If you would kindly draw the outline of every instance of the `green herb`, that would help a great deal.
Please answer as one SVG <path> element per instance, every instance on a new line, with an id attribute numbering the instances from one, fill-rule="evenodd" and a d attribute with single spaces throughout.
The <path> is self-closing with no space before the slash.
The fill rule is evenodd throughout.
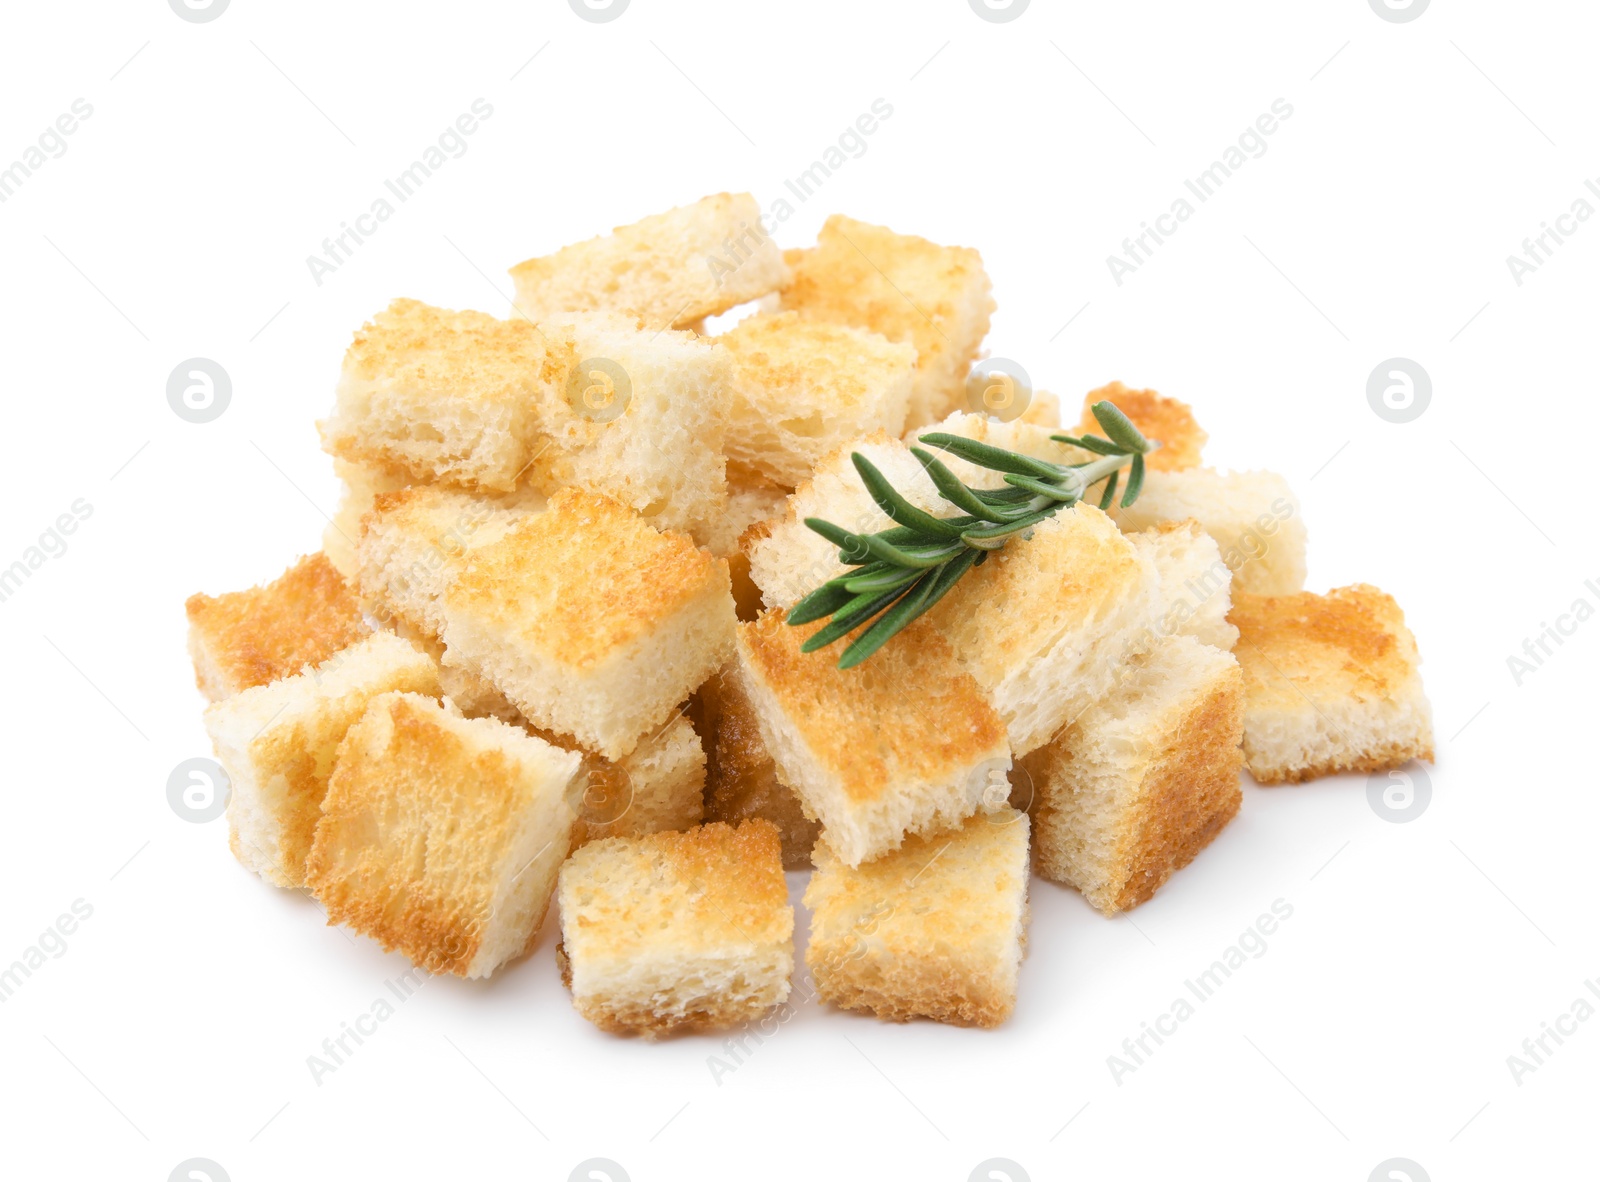
<path id="1" fill-rule="evenodd" d="M 921 448 L 911 448 L 943 498 L 961 512 L 951 517 L 935 517 L 906 500 L 865 456 L 854 452 L 852 459 L 871 497 L 896 526 L 872 535 L 855 534 L 819 518 L 807 518 L 807 526 L 840 548 L 839 561 L 853 568 L 811 592 L 788 611 L 787 623 L 798 626 L 831 616 L 830 622 L 807 639 L 801 649 L 810 653 L 865 627 L 842 653 L 837 666 L 845 670 L 865 661 L 902 629 L 935 605 L 964 574 L 1019 535 L 1027 540 L 1033 526 L 1081 500 L 1091 485 L 1106 480 L 1099 507 L 1109 509 L 1115 500 L 1123 467 L 1129 469 L 1120 505 L 1132 506 L 1143 487 L 1146 455 L 1161 445 L 1145 438 L 1124 413 L 1104 400 L 1091 409 L 1105 436 L 1051 435 L 1052 439 L 1090 452 L 1099 458 L 1072 465 L 1055 464 L 958 436 L 931 432 L 918 441 L 1003 475 L 1007 487 L 981 490 L 962 483 L 941 460 Z"/>

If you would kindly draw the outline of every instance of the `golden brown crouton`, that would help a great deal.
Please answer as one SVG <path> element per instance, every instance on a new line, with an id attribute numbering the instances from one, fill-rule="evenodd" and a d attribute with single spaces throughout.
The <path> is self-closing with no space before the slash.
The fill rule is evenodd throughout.
<path id="1" fill-rule="evenodd" d="M 914 344 L 919 357 L 908 422 L 912 426 L 930 423 L 965 405 L 965 381 L 987 330 L 995 303 L 977 250 L 945 246 L 835 214 L 822 227 L 816 248 L 785 253 L 794 274 L 781 293 L 782 307 L 813 319 L 870 329 L 891 340 Z"/>
<path id="2" fill-rule="evenodd" d="M 826 838 L 817 844 L 816 867 L 803 901 L 813 914 L 805 959 L 820 997 L 843 1008 L 867 1011 L 892 1022 L 924 1017 L 959 1025 L 998 1026 L 1012 1013 L 1026 937 L 1029 852 L 1027 815 L 1005 809 L 971 818 L 952 831 L 908 839 L 901 849 L 852 869 L 833 852 Z"/>
<path id="3" fill-rule="evenodd" d="M 793 966 L 793 909 L 789 906 L 776 829 L 764 820 L 750 820 L 734 828 L 717 822 L 685 833 L 661 833 L 640 838 L 608 838 L 582 847 L 561 869 L 559 886 L 562 940 L 558 950 L 563 974 L 580 1014 L 604 1030 L 652 1037 L 673 1031 L 715 1029 L 758 1018 L 788 997 Z"/>
<path id="4" fill-rule="evenodd" d="M 395 693 L 374 700 L 340 746 L 306 869 L 307 886 L 326 909 L 331 923 L 344 924 L 402 953 L 428 971 L 483 978 L 532 947 L 572 836 L 579 758 L 495 719 L 466 719 L 450 707 L 417 695 Z"/>
<path id="5" fill-rule="evenodd" d="M 1118 682 L 1048 744 L 1020 761 L 1012 779 L 1033 803 L 1035 866 L 1040 876 L 1076 887 L 1100 911 L 1108 916 L 1147 901 L 1172 873 L 1188 864 L 1236 814 L 1241 801 L 1240 783 L 1243 692 L 1239 666 L 1230 655 L 1185 636 L 1161 641 L 1152 651 L 1128 664 Z"/>
<path id="6" fill-rule="evenodd" d="M 1209 437 L 1196 421 L 1188 404 L 1149 389 L 1139 390 L 1130 389 L 1118 380 L 1086 394 L 1078 432 L 1105 436 L 1105 432 L 1093 415 L 1091 407 L 1102 401 L 1109 401 L 1124 413 L 1148 439 L 1159 441 L 1162 446 L 1148 456 L 1146 463 L 1151 471 L 1178 471 L 1200 466 L 1203 446 Z"/>
<path id="7" fill-rule="evenodd" d="M 1395 600 L 1375 587 L 1359 584 L 1318 595 L 1306 592 L 1278 597 L 1235 594 L 1230 619 L 1241 633 L 1235 651 L 1245 676 L 1244 750 L 1250 773 L 1263 784 L 1297 782 L 1342 771 L 1370 772 L 1397 767 L 1412 759 L 1433 760 L 1432 714 L 1421 683 L 1417 645 Z"/>
<path id="8" fill-rule="evenodd" d="M 213 597 L 203 594 L 192 595 L 185 604 L 189 627 L 189 645 L 199 688 L 212 702 L 296 673 L 306 666 L 319 663 L 368 634 L 353 589 L 321 553 L 302 558 L 275 581 L 263 586 Z"/>

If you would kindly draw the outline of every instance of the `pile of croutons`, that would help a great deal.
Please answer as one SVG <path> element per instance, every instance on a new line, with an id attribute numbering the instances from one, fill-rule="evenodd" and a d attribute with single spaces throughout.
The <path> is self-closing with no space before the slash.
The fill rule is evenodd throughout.
<path id="1" fill-rule="evenodd" d="M 187 602 L 192 653 L 214 749 L 230 780 L 228 821 L 234 855 L 268 882 L 314 895 L 329 916 L 432 971 L 484 978 L 534 948 L 552 896 L 559 897 L 559 964 L 579 1012 L 604 1030 L 649 1034 L 741 1024 L 787 1001 L 796 960 L 785 870 L 809 870 L 806 963 L 817 998 L 880 1017 L 997 1025 L 1013 1011 L 1023 955 L 1030 873 L 1074 888 L 1106 916 L 1140 905 L 1205 847 L 1241 807 L 1240 768 L 1267 785 L 1433 758 L 1416 646 L 1393 599 L 1368 585 L 1305 593 L 1305 528 L 1292 490 L 1272 472 L 1225 473 L 1200 466 L 1206 436 L 1184 402 L 1114 383 L 1087 395 L 1081 429 L 1046 392 L 1011 388 L 1002 413 L 968 388 L 995 307 L 979 255 L 835 215 L 812 248 L 780 252 L 749 195 L 721 194 L 518 265 L 510 319 L 397 299 L 354 336 L 322 436 L 347 492 L 318 552 L 262 587 Z M 837 548 L 804 524 L 813 517 L 865 534 L 890 527 L 850 459 L 865 454 L 914 505 L 943 516 L 950 510 L 905 442 L 929 427 L 1064 465 L 1087 457 L 1052 434 L 1097 429 L 1088 406 L 1109 400 L 1160 446 L 1134 505 L 1102 512 L 1094 495 L 1012 540 L 862 666 L 837 668 L 840 646 L 801 652 L 817 625 L 789 626 L 784 611 L 843 568 Z M 955 473 L 974 487 L 998 487 L 999 475 L 951 457 Z"/>

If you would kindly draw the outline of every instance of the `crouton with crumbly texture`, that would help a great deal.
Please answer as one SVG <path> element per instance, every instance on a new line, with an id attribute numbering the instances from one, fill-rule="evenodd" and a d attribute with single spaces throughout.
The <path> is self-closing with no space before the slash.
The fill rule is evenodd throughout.
<path id="1" fill-rule="evenodd" d="M 634 837 L 659 832 L 690 829 L 703 820 L 707 758 L 701 740 L 689 718 L 675 713 L 667 724 L 643 738 L 631 753 L 616 762 L 582 751 L 586 784 L 578 809 L 578 825 L 573 848 L 604 837 Z"/>
<path id="2" fill-rule="evenodd" d="M 1012 543 L 969 571 L 925 617 L 971 674 L 1007 725 L 1011 750 L 1020 757 L 1042 745 L 1112 684 L 1119 666 L 1151 643 L 1149 625 L 1159 605 L 1159 577 L 1153 563 L 1095 507 L 1079 503 L 1033 526 L 1031 539 Z"/>
<path id="3" fill-rule="evenodd" d="M 615 761 L 632 751 L 646 732 L 665 723 L 681 702 L 731 656 L 735 618 L 727 564 L 678 534 L 657 532 L 638 515 L 610 498 L 568 489 L 554 495 L 545 511 L 514 524 L 495 540 L 471 548 L 460 576 L 445 590 L 442 602 L 447 663 L 466 668 L 496 685 L 534 725 L 574 738 L 582 746 Z"/>
<path id="4" fill-rule="evenodd" d="M 816 463 L 843 443 L 878 429 L 898 436 L 908 413 L 917 353 L 909 343 L 892 343 L 876 332 L 784 313 L 751 315 L 717 338 L 731 358 L 732 413 L 726 443 L 728 458 L 759 472 L 776 483 L 792 488 L 807 479 Z"/>
<path id="5" fill-rule="evenodd" d="M 725 1028 L 758 1018 L 788 998 L 793 967 L 793 909 L 789 906 L 776 829 L 764 820 L 751 820 L 735 827 L 715 822 L 685 833 L 661 833 L 640 838 L 608 838 L 582 847 L 560 869 L 559 888 L 562 939 L 557 954 L 578 1012 L 603 1030 L 652 1038 L 671 1032 Z"/>
<path id="6" fill-rule="evenodd" d="M 895 525 L 873 501 L 853 463 L 852 453 L 859 452 L 872 462 L 911 503 L 935 515 L 947 515 L 954 510 L 942 498 L 923 468 L 904 444 L 885 433 L 877 432 L 842 445 L 818 464 L 811 477 L 790 496 L 782 513 L 749 532 L 744 549 L 749 558 L 751 576 L 768 607 L 788 607 L 846 568 L 838 561 L 838 548 L 804 524 L 807 517 L 820 517 L 855 533 L 874 533 Z"/>
<path id="7" fill-rule="evenodd" d="M 1420 678 L 1418 647 L 1395 600 L 1375 587 L 1359 584 L 1321 594 L 1303 593 L 1278 597 L 1235 595 L 1230 619 L 1240 630 L 1235 652 L 1245 675 L 1244 752 L 1251 775 L 1262 784 L 1292 783 L 1339 772 L 1371 772 L 1398 767 L 1413 759 L 1431 761 L 1434 756 L 1431 710 Z"/>
<path id="8" fill-rule="evenodd" d="M 858 867 L 848 866 L 832 849 L 826 837 L 817 845 L 816 868 L 803 899 L 812 916 L 805 960 L 820 998 L 845 1009 L 868 1011 L 881 1019 L 903 1022 L 918 1016 L 964 1026 L 995 1027 L 1013 1013 L 1028 921 L 1029 819 L 1024 813 L 1003 809 L 970 818 L 953 831 L 908 839 L 901 849 Z"/>
<path id="9" fill-rule="evenodd" d="M 559 398 L 575 359 L 571 340 L 522 319 L 503 321 L 476 311 L 451 311 L 400 298 L 362 327 L 346 354 L 332 414 L 321 426 L 324 447 L 334 456 L 407 481 L 448 483 L 471 489 L 511 492 L 538 445 L 541 409 Z"/>
<path id="10" fill-rule="evenodd" d="M 812 319 L 870 329 L 891 340 L 914 344 L 918 357 L 908 422 L 912 426 L 934 422 L 965 404 L 965 378 L 987 332 L 995 303 L 977 250 L 945 246 L 835 214 L 823 225 L 815 248 L 785 253 L 794 274 L 781 293 L 781 306 Z"/>
<path id="11" fill-rule="evenodd" d="M 1032 801 L 1035 870 L 1043 877 L 1075 887 L 1102 914 L 1112 915 L 1147 901 L 1174 872 L 1189 863 L 1237 813 L 1241 800 L 1240 782 L 1243 693 L 1241 672 L 1234 658 L 1189 636 L 1166 639 L 1127 665 L 1118 681 L 1048 744 L 1020 760 L 1012 778 Z"/>
<path id="12" fill-rule="evenodd" d="M 755 817 L 765 818 L 777 827 L 782 843 L 785 870 L 809 869 L 812 851 L 821 827 L 806 815 L 798 797 L 782 780 L 761 736 L 758 719 L 740 684 L 736 670 L 727 668 L 709 680 L 699 691 L 707 757 L 705 806 L 707 820 L 735 823 Z"/>
<path id="13" fill-rule="evenodd" d="M 1153 390 L 1133 390 L 1118 380 L 1086 394 L 1077 433 L 1105 436 L 1105 431 L 1093 414 L 1092 407 L 1102 401 L 1109 401 L 1125 414 L 1146 438 L 1160 442 L 1162 446 L 1147 456 L 1146 463 L 1150 471 L 1178 471 L 1198 467 L 1208 435 L 1198 424 L 1189 405 L 1179 400 L 1164 396 Z"/>
<path id="14" fill-rule="evenodd" d="M 481 979 L 533 947 L 572 834 L 580 758 L 495 719 L 466 719 L 452 707 L 415 694 L 393 693 L 375 699 L 341 742 L 307 865 L 306 884 L 334 922 L 377 940 L 387 950 L 397 949 L 428 972 Z"/>
<path id="15" fill-rule="evenodd" d="M 438 694 L 438 673 L 433 660 L 403 639 L 379 631 L 294 676 L 246 690 L 207 709 L 204 724 L 232 787 L 227 809 L 231 848 L 240 862 L 277 887 L 299 887 L 304 882 L 305 864 L 340 741 L 374 698 L 392 691 Z"/>
<path id="16" fill-rule="evenodd" d="M 1127 536 L 1137 549 L 1151 557 L 1159 578 L 1159 612 L 1149 625 L 1156 637 L 1188 635 L 1223 651 L 1232 651 L 1239 631 L 1228 619 L 1231 603 L 1232 573 L 1223 561 L 1217 543 L 1192 519 L 1165 523 Z"/>
<path id="17" fill-rule="evenodd" d="M 197 686 L 210 701 L 216 702 L 244 690 L 290 676 L 306 666 L 319 663 L 368 634 L 354 590 L 322 553 L 302 557 L 276 580 L 265 585 L 218 596 L 195 594 L 185 604 L 189 627 L 189 650 L 195 667 Z"/>
<path id="18" fill-rule="evenodd" d="M 398 492 L 409 485 L 409 479 L 343 460 L 333 458 L 334 471 L 342 486 L 339 503 L 323 532 L 323 552 L 338 571 L 353 583 L 358 582 L 360 566 L 358 552 L 363 520 L 372 510 L 378 494 Z"/>
<path id="19" fill-rule="evenodd" d="M 776 290 L 788 276 L 781 252 L 763 229 L 761 209 L 752 195 L 720 193 L 613 230 L 611 234 L 568 245 L 551 255 L 529 259 L 511 268 L 519 310 L 539 322 L 566 313 L 599 310 L 631 317 L 652 332 L 668 328 L 683 328 Z"/>
<path id="20" fill-rule="evenodd" d="M 1110 512 L 1121 528 L 1132 532 L 1164 523 L 1193 517 L 1216 542 L 1225 563 L 1232 572 L 1234 593 L 1281 595 L 1301 590 L 1306 574 L 1306 529 L 1298 500 L 1283 477 L 1267 471 L 1225 473 L 1204 467 L 1174 472 L 1148 472 L 1140 498 L 1128 509 L 1115 504 Z"/>
<path id="21" fill-rule="evenodd" d="M 808 817 L 820 821 L 837 855 L 852 867 L 897 848 L 908 833 L 931 832 L 957 825 L 984 803 L 990 772 L 1004 773 L 1011 763 L 1004 722 L 934 626 L 920 620 L 885 644 L 867 665 L 844 671 L 835 666 L 846 640 L 811 653 L 801 653 L 801 644 L 826 622 L 790 627 L 781 610 L 770 610 L 753 623 L 739 625 L 737 677 L 782 782 L 794 788 Z"/>

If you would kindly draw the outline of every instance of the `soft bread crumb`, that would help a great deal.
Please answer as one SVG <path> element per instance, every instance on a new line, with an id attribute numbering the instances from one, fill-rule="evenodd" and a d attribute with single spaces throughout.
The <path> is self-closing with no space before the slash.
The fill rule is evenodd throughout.
<path id="1" fill-rule="evenodd" d="M 1397 767 L 1412 759 L 1432 761 L 1434 754 L 1430 706 L 1423 689 L 1417 645 L 1394 598 L 1372 586 L 1357 584 L 1320 595 L 1306 593 L 1277 597 L 1236 595 L 1230 617 L 1241 633 L 1235 651 L 1245 676 L 1244 752 L 1250 772 L 1262 784 L 1291 783 L 1344 771 L 1371 772 Z"/>
<path id="2" fill-rule="evenodd" d="M 693 724 L 683 715 L 676 713 L 666 725 L 642 739 L 632 752 L 615 762 L 589 752 L 582 752 L 587 784 L 579 808 L 579 824 L 573 847 L 605 837 L 629 837 L 693 828 L 703 820 L 707 763 L 706 752 Z M 548 736 L 560 746 L 568 745 L 556 736 Z"/>
<path id="3" fill-rule="evenodd" d="M 528 317 L 540 321 L 565 312 L 604 311 L 633 318 L 652 332 L 668 328 L 699 329 L 702 320 L 774 291 L 788 278 L 782 254 L 762 227 L 762 209 L 751 194 L 720 193 L 613 230 L 611 234 L 569 245 L 550 255 L 526 260 L 509 270 L 516 284 L 517 305 Z"/>
<path id="4" fill-rule="evenodd" d="M 789 906 L 777 830 L 759 818 L 734 827 L 716 822 L 685 833 L 660 833 L 640 838 L 610 838 L 585 845 L 560 871 L 561 967 L 579 1013 L 604 1030 L 653 1037 L 674 1031 L 719 1029 L 756 1018 L 788 997 L 793 966 L 793 909 Z"/>
<path id="5" fill-rule="evenodd" d="M 1178 471 L 1198 467 L 1208 435 L 1198 424 L 1189 405 L 1179 400 L 1164 396 L 1153 390 L 1133 390 L 1118 380 L 1086 394 L 1077 433 L 1106 437 L 1105 430 L 1092 413 L 1092 407 L 1102 401 L 1109 401 L 1125 414 L 1146 438 L 1160 442 L 1161 447 L 1149 454 L 1146 463 L 1150 471 Z"/>
<path id="6" fill-rule="evenodd" d="M 445 592 L 442 604 L 447 661 L 484 677 L 502 691 L 532 724 L 573 738 L 584 747 L 614 761 L 631 752 L 645 733 L 660 725 L 731 653 L 735 618 L 727 565 L 677 533 L 658 533 L 634 513 L 608 498 L 567 488 L 552 498 L 545 512 L 517 522 L 494 541 L 469 548 L 465 568 Z"/>
<path id="7" fill-rule="evenodd" d="M 1238 637 L 1238 629 L 1227 620 L 1231 604 L 1231 574 L 1214 539 L 1207 535 L 1192 518 L 1177 522 L 1169 522 L 1129 535 L 1129 540 L 1154 563 L 1159 579 L 1159 613 L 1151 622 L 1152 645 L 1156 637 L 1189 635 L 1220 650 L 1231 651 Z"/>
<path id="8" fill-rule="evenodd" d="M 305 556 L 272 583 L 215 597 L 202 594 L 191 595 L 185 605 L 189 626 L 189 646 L 199 689 L 213 702 L 293 674 L 308 665 L 318 664 L 368 634 L 354 591 L 322 553 Z"/>
<path id="9" fill-rule="evenodd" d="M 228 813 L 231 848 L 240 862 L 277 887 L 298 887 L 304 882 L 305 864 L 339 742 L 375 697 L 395 690 L 432 695 L 439 692 L 437 668 L 432 659 L 409 643 L 389 633 L 378 632 L 291 677 L 246 690 L 207 709 L 204 724 L 231 785 Z"/>
<path id="10" fill-rule="evenodd" d="M 1116 683 L 1048 744 L 1020 761 L 1012 776 L 1022 798 L 1033 801 L 1035 865 L 1041 876 L 1076 887 L 1100 911 L 1108 916 L 1145 902 L 1177 870 L 1188 864 L 1234 816 L 1239 808 L 1243 690 L 1239 666 L 1231 656 L 1187 636 L 1161 640 L 1153 650 L 1123 667 Z"/>
<path id="11" fill-rule="evenodd" d="M 909 839 L 899 850 L 852 869 L 822 840 L 814 854 L 817 866 L 803 899 L 812 914 L 805 959 L 820 997 L 845 1009 L 864 1010 L 894 1022 L 922 1016 L 957 1025 L 998 1026 L 1012 1014 L 1026 938 L 1029 851 L 1027 815 L 1008 809 L 973 817 L 952 831 Z"/>
<path id="12" fill-rule="evenodd" d="M 812 653 L 802 653 L 799 646 L 824 623 L 789 627 L 781 611 L 773 610 L 738 628 L 738 678 L 781 779 L 795 790 L 807 816 L 821 822 L 838 857 L 853 866 L 897 848 L 907 834 L 954 827 L 980 807 L 993 777 L 1002 777 L 1011 764 L 1004 723 L 926 616 L 895 637 L 867 662 L 847 671 L 835 667 L 846 640 Z"/>
<path id="13" fill-rule="evenodd" d="M 703 732 L 706 736 L 707 767 L 705 807 L 707 819 L 734 823 L 759 816 L 773 823 L 780 833 L 785 870 L 806 869 L 811 866 L 811 853 L 821 826 L 806 816 L 797 794 L 780 780 L 776 767 L 761 737 L 758 720 L 740 685 L 736 670 L 726 669 L 704 684 L 699 691 Z"/>
<path id="14" fill-rule="evenodd" d="M 450 706 L 410 693 L 377 697 L 341 743 L 307 866 L 307 886 L 328 911 L 329 919 L 375 939 L 387 950 L 397 949 L 425 970 L 483 978 L 532 947 L 570 841 L 580 759 L 495 719 L 466 719 Z"/>

